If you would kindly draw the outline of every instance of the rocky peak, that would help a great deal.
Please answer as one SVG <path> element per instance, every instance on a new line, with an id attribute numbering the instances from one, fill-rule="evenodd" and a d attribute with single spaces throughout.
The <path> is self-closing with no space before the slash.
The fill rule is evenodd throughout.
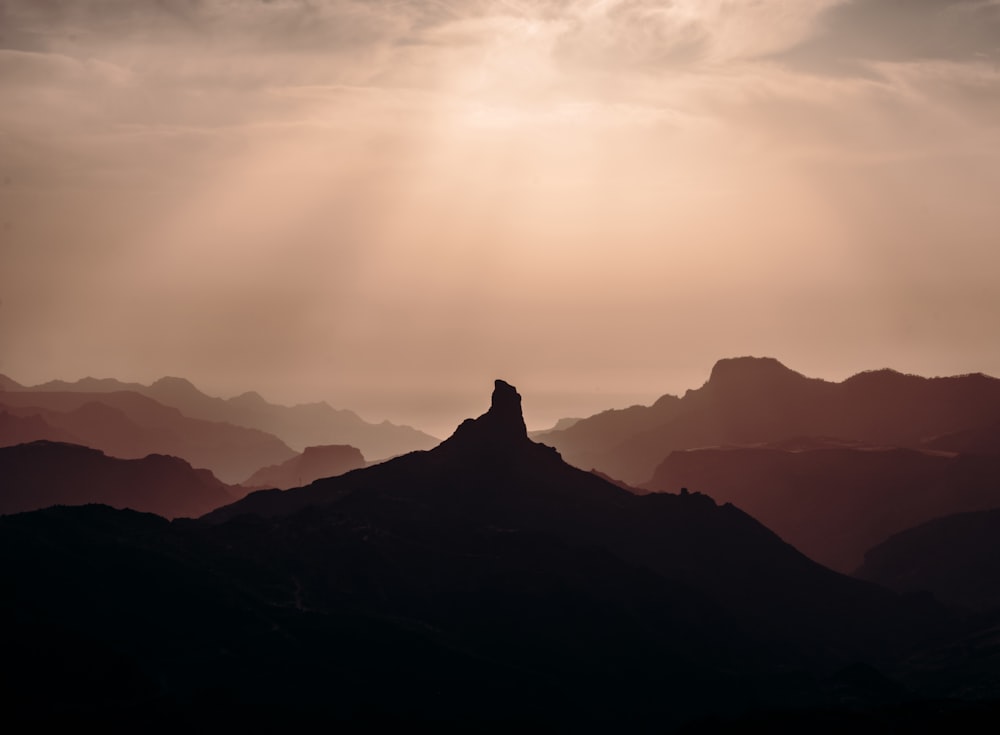
<path id="1" fill-rule="evenodd" d="M 734 388 L 739 387 L 762 389 L 771 388 L 802 376 L 784 365 L 776 359 L 768 357 L 739 357 L 719 360 L 712 369 L 708 385 Z"/>
<path id="2" fill-rule="evenodd" d="M 498 379 L 495 383 L 490 409 L 484 414 L 475 419 L 467 419 L 456 429 L 449 442 L 463 444 L 474 442 L 487 444 L 495 446 L 512 445 L 529 442 L 521 408 L 521 397 L 515 388 L 506 382 Z"/>

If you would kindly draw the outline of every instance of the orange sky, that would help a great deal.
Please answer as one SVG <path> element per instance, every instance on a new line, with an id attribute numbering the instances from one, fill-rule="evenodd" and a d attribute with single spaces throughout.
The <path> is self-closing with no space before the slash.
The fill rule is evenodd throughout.
<path id="1" fill-rule="evenodd" d="M 771 355 L 803 373 L 835 379 L 883 365 L 927 375 L 981 371 L 1000 376 L 1000 242 L 1000 2 L 934 0 L 865 0 L 446 2 L 176 0 L 0 0 L 0 371 L 24 383 L 95 375 L 148 382 L 166 374 L 186 376 L 208 392 L 229 396 L 251 388 L 278 402 L 325 400 L 373 419 L 407 422 L 441 435 L 484 407 L 494 377 L 517 384 L 532 427 L 699 386 L 718 357 Z"/>

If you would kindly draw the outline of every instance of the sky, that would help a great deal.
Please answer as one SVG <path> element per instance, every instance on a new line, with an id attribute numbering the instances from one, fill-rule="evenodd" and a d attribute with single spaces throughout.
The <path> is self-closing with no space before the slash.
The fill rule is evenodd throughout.
<path id="1" fill-rule="evenodd" d="M 835 380 L 881 366 L 923 375 L 1000 372 L 1000 3 L 995 0 L 537 0 L 0 0 L 0 372 L 24 384 L 92 376 L 149 382 L 166 374 L 186 377 L 207 392 L 225 397 L 253 389 L 281 403 L 324 400 L 373 420 L 390 419 L 446 436 L 462 419 L 484 411 L 494 377 L 519 387 L 529 429 L 698 387 L 720 357 L 773 356 L 800 373 Z"/>

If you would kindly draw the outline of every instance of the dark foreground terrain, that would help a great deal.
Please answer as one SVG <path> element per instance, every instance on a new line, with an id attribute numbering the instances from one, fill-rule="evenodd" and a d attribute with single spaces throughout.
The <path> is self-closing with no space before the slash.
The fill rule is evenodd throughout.
<path id="1" fill-rule="evenodd" d="M 718 731 L 760 724 L 774 731 L 886 731 L 970 725 L 997 719 L 1000 667 L 989 614 L 954 611 L 924 594 L 902 594 L 832 572 L 808 559 L 740 510 L 695 493 L 638 495 L 564 463 L 554 450 L 527 439 L 516 390 L 498 380 L 489 412 L 465 422 L 440 446 L 293 490 L 258 492 L 193 522 L 97 506 L 59 507 L 0 518 L 1 689 L 10 716 L 173 729 L 204 725 L 283 730 L 293 722 L 413 719 L 544 720 L 569 728 L 623 724 L 658 730 Z"/>

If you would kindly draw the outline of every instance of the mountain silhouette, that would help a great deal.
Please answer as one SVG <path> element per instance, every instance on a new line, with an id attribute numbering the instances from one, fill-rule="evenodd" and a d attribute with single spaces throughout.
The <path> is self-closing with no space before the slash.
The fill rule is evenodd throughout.
<path id="1" fill-rule="evenodd" d="M 156 513 L 165 517 L 195 517 L 232 500 L 233 494 L 207 470 L 197 470 L 178 458 L 160 455 L 150 455 L 141 459 L 117 459 L 83 446 L 45 441 L 0 448 L 0 475 L 5 479 L 0 494 L 0 514 L 20 513 L 56 505 L 77 505 L 101 503 L 116 507 Z"/>
<path id="2" fill-rule="evenodd" d="M 897 533 L 867 552 L 855 575 L 904 592 L 929 591 L 942 601 L 977 611 L 1000 610 L 1000 508 L 984 511 L 961 513 L 935 519 Z"/>
<path id="3" fill-rule="evenodd" d="M 802 555 L 744 512 L 696 493 L 638 495 L 565 463 L 554 449 L 528 439 L 516 388 L 497 380 L 488 411 L 461 424 L 442 444 L 295 489 L 255 492 L 198 520 L 174 520 L 101 506 L 57 507 L 0 518 L 0 586 L 9 591 L 0 607 L 1 672 L 10 712 L 53 711 L 78 716 L 171 717 L 188 727 L 210 703 L 228 724 L 285 727 L 297 719 L 531 718 L 586 725 L 599 720 L 669 728 L 693 719 L 783 708 L 838 709 L 863 699 L 868 707 L 900 702 L 900 687 L 877 671 L 906 672 L 906 655 L 952 636 L 955 619 L 932 601 L 911 599 L 826 569 Z"/>
<path id="4" fill-rule="evenodd" d="M 365 421 L 352 411 L 333 408 L 325 402 L 302 404 L 290 407 L 269 403 L 256 392 L 248 392 L 229 399 L 208 396 L 183 377 L 164 377 L 148 386 L 109 379 L 85 378 L 75 382 L 52 381 L 27 389 L 6 377 L 2 389 L 38 392 L 105 393 L 128 391 L 144 395 L 160 403 L 177 409 L 186 416 L 207 421 L 227 423 L 259 430 L 276 436 L 293 448 L 301 450 L 308 446 L 341 444 L 355 446 L 369 459 L 379 460 L 419 449 L 427 449 L 437 444 L 438 439 L 408 426 L 396 425 L 386 421 L 376 424 Z"/>
<path id="5" fill-rule="evenodd" d="M 556 450 L 528 439 L 516 389 L 497 380 L 488 412 L 462 423 L 451 437 L 432 450 L 408 454 L 372 467 L 286 491 L 259 491 L 203 517 L 206 523 L 236 523 L 249 516 L 288 524 L 310 517 L 312 524 L 333 527 L 368 539 L 369 549 L 378 549 L 380 543 L 428 546 L 441 555 L 444 540 L 459 549 L 471 536 L 492 539 L 545 538 L 573 548 L 599 548 L 630 567 L 642 568 L 686 590 L 684 608 L 700 600 L 706 607 L 702 614 L 727 622 L 740 634 L 800 663 L 834 648 L 844 656 L 884 653 L 900 643 L 916 619 L 894 597 L 830 571 L 806 558 L 756 521 L 732 505 L 717 506 L 709 497 L 697 493 L 637 495 L 563 462 Z"/>
<path id="6" fill-rule="evenodd" d="M 838 383 L 802 376 L 772 358 L 745 357 L 720 360 L 713 368 L 709 379 L 701 388 L 688 391 L 683 397 L 663 396 L 651 406 L 608 411 L 580 421 L 564 430 L 544 433 L 536 438 L 557 448 L 569 463 L 582 468 L 593 468 L 634 485 L 648 482 L 658 464 L 672 451 L 716 446 L 769 443 L 800 437 L 833 437 L 875 445 L 918 448 L 937 437 L 993 424 L 1000 413 L 1000 380 L 979 374 L 942 378 L 926 378 L 885 370 L 864 372 Z"/>
<path id="7" fill-rule="evenodd" d="M 357 448 L 345 445 L 308 447 L 300 454 L 281 464 L 262 468 L 254 473 L 241 484 L 247 487 L 260 487 L 286 489 L 310 483 L 321 478 L 340 475 L 351 470 L 365 467 L 366 463 L 362 454 Z"/>
<path id="8" fill-rule="evenodd" d="M 740 447 L 674 451 L 660 464 L 644 489 L 667 492 L 684 486 L 703 492 L 719 502 L 733 502 L 815 561 L 849 574 L 861 564 L 866 551 L 891 535 L 925 521 L 958 512 L 1000 507 L 1000 456 L 963 456 L 914 450 L 867 447 L 809 439 L 783 441 L 779 447 Z"/>
<path id="9" fill-rule="evenodd" d="M 209 469 L 224 482 L 236 483 L 264 465 L 281 463 L 296 454 L 276 437 L 261 431 L 230 424 L 189 418 L 174 408 L 165 406 L 146 396 L 130 391 L 121 391 L 108 393 L 7 391 L 0 393 L 0 409 L 20 417 L 38 416 L 55 431 L 40 438 L 60 441 L 72 436 L 76 442 L 121 458 L 141 458 L 151 454 L 162 454 L 180 457 L 196 467 Z"/>

